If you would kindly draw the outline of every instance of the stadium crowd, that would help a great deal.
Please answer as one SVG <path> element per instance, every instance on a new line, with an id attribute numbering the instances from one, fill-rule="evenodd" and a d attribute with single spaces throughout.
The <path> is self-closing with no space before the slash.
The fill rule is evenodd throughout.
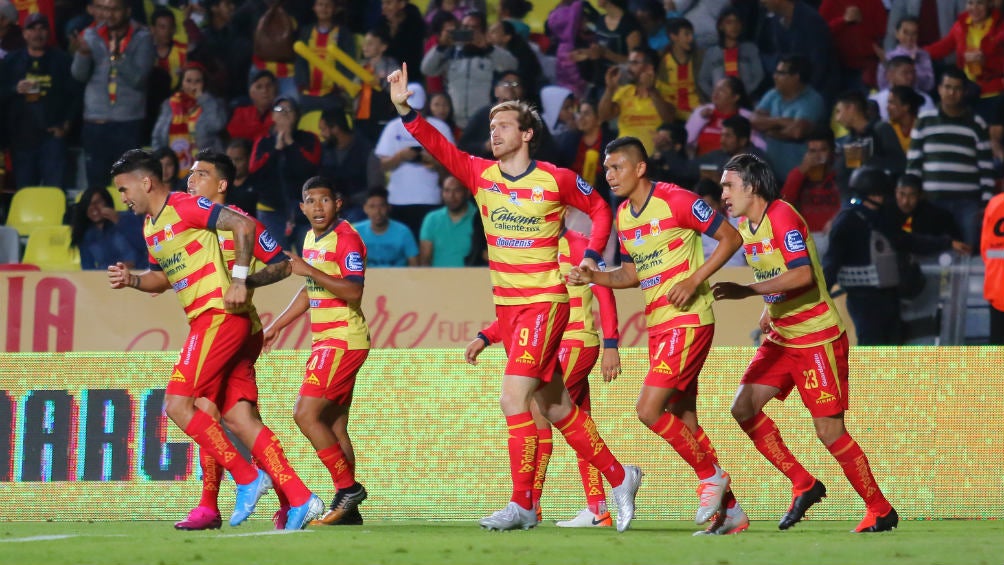
<path id="1" fill-rule="evenodd" d="M 861 230 L 830 230 L 841 211 L 877 192 L 882 201 L 865 229 L 894 232 L 893 242 L 915 235 L 934 239 L 901 245 L 903 252 L 978 252 L 985 204 L 999 190 L 1004 148 L 1004 31 L 999 0 L 613 0 L 543 2 L 545 10 L 524 0 L 464 0 L 355 2 L 332 0 L 275 3 L 264 0 L 89 0 L 85 6 L 63 0 L 0 1 L 0 138 L 3 208 L 22 187 L 58 186 L 72 204 L 66 217 L 84 269 L 102 269 L 119 261 L 141 269 L 146 263 L 141 224 L 107 197 L 112 162 L 129 148 L 152 147 L 164 165 L 166 184 L 182 191 L 199 150 L 225 151 L 238 170 L 226 200 L 258 218 L 285 246 L 298 247 L 310 226 L 297 207 L 304 181 L 318 174 L 334 180 L 346 203 L 342 216 L 355 223 L 368 249 L 369 266 L 486 266 L 481 220 L 463 187 L 407 132 L 390 99 L 386 75 L 404 62 L 410 70 L 412 105 L 449 140 L 468 153 L 491 157 L 487 114 L 495 103 L 522 98 L 538 106 L 546 129 L 533 157 L 573 170 L 615 205 L 602 165 L 604 146 L 618 135 L 639 137 L 650 156 L 650 177 L 692 189 L 720 208 L 722 168 L 737 153 L 753 153 L 769 162 L 787 199 L 807 220 L 835 285 L 841 265 L 861 266 L 875 262 L 866 245 L 832 238 L 857 236 Z M 854 171 L 875 168 L 885 172 L 884 178 L 854 186 Z M 588 219 L 569 218 L 569 224 L 588 232 Z M 1001 311 L 990 308 L 1000 334 Z M 543 29 L 529 25 L 546 17 Z"/>

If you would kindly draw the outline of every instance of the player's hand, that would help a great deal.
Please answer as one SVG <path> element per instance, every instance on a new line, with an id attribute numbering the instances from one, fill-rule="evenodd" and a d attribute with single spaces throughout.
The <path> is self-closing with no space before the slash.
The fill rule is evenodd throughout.
<path id="1" fill-rule="evenodd" d="M 271 325 L 263 331 L 263 351 L 270 351 L 275 344 L 280 332 L 276 329 L 274 325 Z"/>
<path id="2" fill-rule="evenodd" d="M 234 279 L 227 290 L 224 298 L 224 302 L 226 310 L 233 310 L 244 306 L 248 301 L 248 290 L 244 280 L 238 279 Z"/>
<path id="3" fill-rule="evenodd" d="M 477 357 L 486 347 L 485 341 L 480 338 L 476 338 L 468 344 L 465 350 L 465 361 L 471 365 L 477 365 Z"/>
<path id="4" fill-rule="evenodd" d="M 584 257 L 578 265 L 580 269 L 586 269 L 592 271 L 598 271 L 602 270 L 596 260 L 590 257 Z"/>
<path id="5" fill-rule="evenodd" d="M 699 284 L 691 276 L 675 284 L 667 293 L 666 297 L 669 302 L 678 308 L 681 308 L 691 301 Z"/>
<path id="6" fill-rule="evenodd" d="M 297 253 L 283 250 L 283 252 L 289 257 L 292 273 L 299 276 L 309 276 L 312 271 L 312 266 L 302 259 Z"/>
<path id="7" fill-rule="evenodd" d="M 612 348 L 604 348 L 601 361 L 601 371 L 605 382 L 610 382 L 616 379 L 622 372 L 619 353 L 618 349 L 614 347 Z"/>
<path id="8" fill-rule="evenodd" d="M 713 295 L 716 300 L 731 300 L 747 298 L 756 294 L 749 286 L 739 284 L 731 282 L 717 282 L 712 287 L 712 291 Z"/>
<path id="9" fill-rule="evenodd" d="M 619 85 L 620 77 L 620 67 L 616 65 L 609 67 L 606 72 L 605 77 L 605 83 L 606 87 L 612 91 L 616 89 Z"/>
<path id="10" fill-rule="evenodd" d="M 128 287 L 131 275 L 127 267 L 121 262 L 117 262 L 116 264 L 108 266 L 107 273 L 109 283 L 112 289 L 120 289 Z"/>
<path id="11" fill-rule="evenodd" d="M 589 284 L 593 281 L 593 270 L 579 266 L 572 268 L 567 278 L 567 283 L 573 286 L 581 286 Z"/>
<path id="12" fill-rule="evenodd" d="M 390 87 L 390 98 L 400 116 L 404 116 L 412 110 L 407 101 L 414 92 L 407 89 L 408 81 L 407 63 L 402 63 L 401 69 L 393 71 L 387 78 L 388 83 Z"/>
<path id="13" fill-rule="evenodd" d="M 765 308 L 763 311 L 759 320 L 759 326 L 760 330 L 765 337 L 771 330 L 770 318 L 768 310 Z"/>

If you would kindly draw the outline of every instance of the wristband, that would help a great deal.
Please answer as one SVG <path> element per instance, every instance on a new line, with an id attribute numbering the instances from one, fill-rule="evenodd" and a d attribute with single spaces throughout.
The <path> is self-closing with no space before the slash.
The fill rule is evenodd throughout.
<path id="1" fill-rule="evenodd" d="M 481 332 L 478 332 L 476 337 L 479 339 L 483 340 L 486 346 L 490 346 L 491 344 L 490 340 Z"/>
<path id="2" fill-rule="evenodd" d="M 232 273 L 232 279 L 246 280 L 248 276 L 249 268 L 248 266 L 234 265 Z"/>

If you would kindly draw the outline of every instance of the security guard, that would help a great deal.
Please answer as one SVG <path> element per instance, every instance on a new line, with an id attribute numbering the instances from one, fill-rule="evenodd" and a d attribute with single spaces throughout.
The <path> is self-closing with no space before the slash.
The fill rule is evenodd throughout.
<path id="1" fill-rule="evenodd" d="M 990 337 L 989 344 L 994 345 L 1004 345 L 1004 194 L 997 194 L 989 202 L 984 216 L 981 239 L 981 252 L 985 265 L 984 295 L 990 304 Z"/>

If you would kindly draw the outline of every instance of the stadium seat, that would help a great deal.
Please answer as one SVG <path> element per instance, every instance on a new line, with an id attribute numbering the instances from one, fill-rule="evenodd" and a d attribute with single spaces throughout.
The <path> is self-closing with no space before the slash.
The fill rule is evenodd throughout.
<path id="1" fill-rule="evenodd" d="M 70 249 L 71 230 L 69 226 L 36 227 L 29 237 L 22 262 L 37 265 L 44 271 L 77 271 L 81 270 L 79 250 L 75 248 Z"/>
<path id="2" fill-rule="evenodd" d="M 0 226 L 0 264 L 15 264 L 19 262 L 20 254 L 20 249 L 19 234 L 15 228 L 4 226 Z"/>
<path id="3" fill-rule="evenodd" d="M 57 187 L 43 187 L 25 187 L 18 190 L 14 195 L 7 221 L 7 225 L 16 229 L 21 236 L 29 236 L 33 230 L 39 227 L 61 226 L 66 209 L 66 196 L 63 190 Z"/>
<path id="4" fill-rule="evenodd" d="M 313 110 L 315 111 L 308 112 L 301 117 L 298 123 L 298 129 L 311 132 L 320 137 L 319 124 L 322 111 L 318 110 Z"/>

